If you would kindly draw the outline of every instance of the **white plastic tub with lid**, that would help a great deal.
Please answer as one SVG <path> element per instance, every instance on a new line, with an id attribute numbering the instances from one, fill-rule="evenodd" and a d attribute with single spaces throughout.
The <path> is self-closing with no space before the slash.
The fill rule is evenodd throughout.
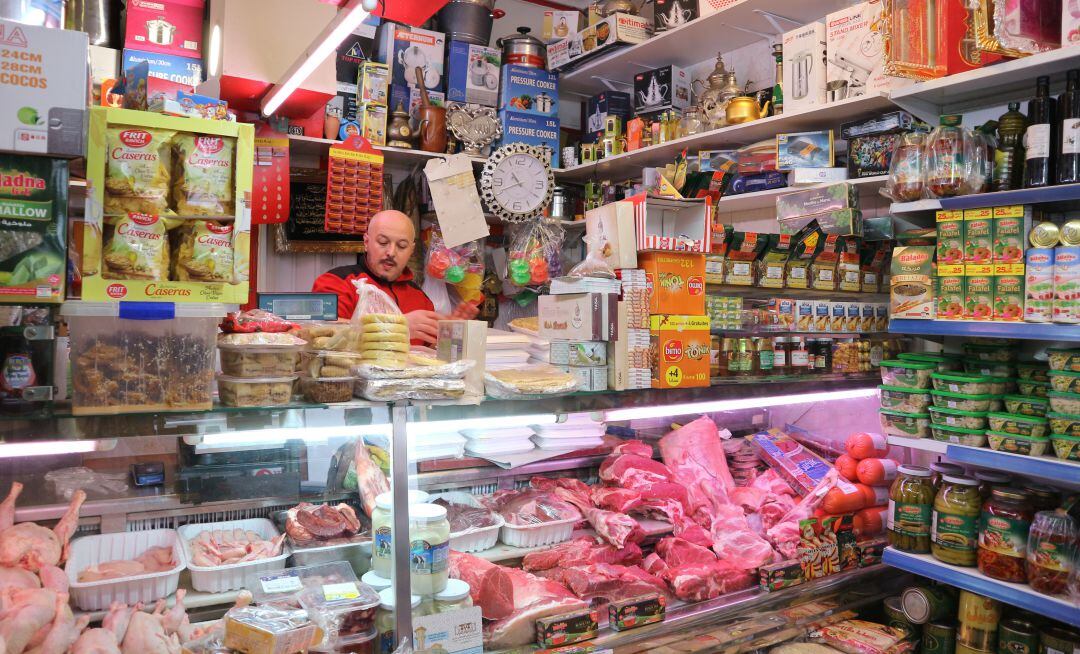
<path id="1" fill-rule="evenodd" d="M 446 508 L 438 504 L 415 504 L 409 507 L 410 576 L 412 592 L 421 595 L 430 595 L 441 592 L 446 588 L 449 576 L 450 528 Z"/>
<path id="2" fill-rule="evenodd" d="M 444 589 L 434 595 L 434 613 L 445 613 L 473 606 L 470 594 L 471 589 L 468 583 L 462 580 L 456 579 L 450 579 Z"/>
<path id="3" fill-rule="evenodd" d="M 379 494 L 376 498 L 376 506 L 372 513 L 372 530 L 373 538 L 371 560 L 371 569 L 384 578 L 390 578 L 392 566 L 392 512 L 393 502 L 392 491 Z M 413 489 L 408 491 L 408 503 L 412 505 L 427 502 L 430 495 L 424 491 Z"/>

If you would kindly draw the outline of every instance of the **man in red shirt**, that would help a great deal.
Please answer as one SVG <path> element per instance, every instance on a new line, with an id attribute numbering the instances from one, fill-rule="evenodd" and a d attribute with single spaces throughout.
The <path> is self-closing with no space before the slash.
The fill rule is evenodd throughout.
<path id="1" fill-rule="evenodd" d="M 478 309 L 473 304 L 461 303 L 449 317 L 435 312 L 432 302 L 414 281 L 414 275 L 406 265 L 416 246 L 416 234 L 412 219 L 396 210 L 384 210 L 374 215 L 370 221 L 364 239 L 366 249 L 363 261 L 357 265 L 337 267 L 319 276 L 313 284 L 312 292 L 335 293 L 338 297 L 338 318 L 348 319 L 352 317 L 357 301 L 357 294 L 353 281 L 363 278 L 368 280 L 393 299 L 408 322 L 410 337 L 413 344 L 431 344 L 437 340 L 438 320 L 450 318 L 470 319 L 476 316 Z"/>

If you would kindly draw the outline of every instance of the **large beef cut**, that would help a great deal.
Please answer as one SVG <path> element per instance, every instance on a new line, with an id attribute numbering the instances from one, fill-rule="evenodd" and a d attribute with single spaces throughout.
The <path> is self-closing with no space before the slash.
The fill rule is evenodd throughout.
<path id="1" fill-rule="evenodd" d="M 592 506 L 586 493 L 578 492 L 559 487 L 555 489 L 554 494 L 572 504 L 579 509 L 596 532 L 600 536 L 609 543 L 620 548 L 625 547 L 629 543 L 637 543 L 642 541 L 645 535 L 643 530 L 637 521 L 629 515 L 597 508 Z"/>
<path id="2" fill-rule="evenodd" d="M 575 539 L 558 544 L 544 550 L 526 554 L 522 562 L 522 567 L 527 571 L 537 571 L 560 567 L 577 567 L 600 563 L 627 565 L 634 565 L 642 561 L 642 551 L 636 543 L 629 543 L 620 549 L 587 536 L 582 536 Z"/>
<path id="3" fill-rule="evenodd" d="M 501 515 L 507 524 L 525 526 L 572 519 L 579 520 L 583 517 L 579 510 L 571 504 L 554 496 L 551 492 L 531 489 L 515 490 L 499 491 L 482 500 L 484 504 Z"/>
<path id="4" fill-rule="evenodd" d="M 645 570 L 664 579 L 677 597 L 686 601 L 701 601 L 714 598 L 722 594 L 749 587 L 755 579 L 754 571 L 741 568 L 729 561 L 721 560 L 708 549 L 677 537 L 668 537 L 658 542 L 655 554 L 649 556 L 644 563 Z"/>
<path id="5" fill-rule="evenodd" d="M 484 649 L 501 649 L 526 645 L 535 641 L 535 621 L 540 618 L 584 609 L 589 605 L 559 584 L 517 569 L 503 567 L 471 555 L 452 551 L 450 558 L 450 576 L 468 582 L 473 602 L 481 608 L 482 616 L 488 621 L 484 628 Z"/>
<path id="6" fill-rule="evenodd" d="M 565 586 L 581 599 L 590 601 L 597 598 L 610 602 L 656 593 L 666 596 L 670 595 L 666 583 L 661 579 L 638 567 L 598 563 L 592 565 L 576 567 L 558 567 L 538 573 L 543 577 L 557 581 Z"/>
<path id="7" fill-rule="evenodd" d="M 360 532 L 362 526 L 352 506 L 342 503 L 333 506 L 328 504 L 314 505 L 306 502 L 302 502 L 287 511 L 286 531 L 295 543 L 301 545 L 315 544 L 322 545 L 333 544 L 344 539 L 345 542 Z"/>

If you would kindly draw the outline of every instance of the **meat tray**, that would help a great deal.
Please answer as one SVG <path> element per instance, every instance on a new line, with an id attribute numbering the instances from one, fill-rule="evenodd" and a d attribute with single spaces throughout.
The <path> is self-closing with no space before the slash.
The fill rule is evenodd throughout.
<path id="1" fill-rule="evenodd" d="M 188 563 L 193 590 L 208 592 L 221 592 L 244 588 L 245 575 L 256 572 L 260 573 L 284 569 L 286 560 L 292 551 L 287 544 L 283 544 L 281 554 L 274 557 L 220 566 L 206 567 Z M 218 529 L 241 529 L 258 533 L 263 539 L 271 539 L 277 537 L 279 533 L 270 520 L 263 518 L 250 519 L 186 525 L 179 527 L 177 531 L 183 548 L 186 562 L 192 559 L 189 541 L 204 531 Z"/>
<path id="2" fill-rule="evenodd" d="M 151 530 L 88 536 L 74 539 L 65 568 L 69 583 L 69 591 L 74 604 L 80 609 L 90 611 L 107 609 L 112 602 L 118 601 L 130 605 L 140 602 L 147 604 L 171 595 L 176 591 L 181 571 L 187 566 L 188 557 L 175 530 L 167 529 Z M 93 565 L 109 561 L 130 560 L 140 555 L 151 547 L 171 546 L 176 566 L 170 570 L 122 578 L 88 582 L 77 582 L 79 572 Z"/>
<path id="3" fill-rule="evenodd" d="M 567 540 L 571 537 L 575 524 L 580 521 L 581 517 L 572 518 L 533 525 L 514 525 L 507 523 L 500 528 L 500 539 L 504 544 L 515 547 L 530 548 L 556 544 Z"/>
<path id="4" fill-rule="evenodd" d="M 451 550 L 468 553 L 480 552 L 494 547 L 499 539 L 499 533 L 505 522 L 502 516 L 497 513 L 493 512 L 496 521 L 494 525 L 479 528 L 471 531 L 450 532 Z M 457 491 L 451 491 L 432 496 L 429 501 L 440 499 L 456 504 L 463 504 L 482 509 L 482 504 L 470 493 Z"/>

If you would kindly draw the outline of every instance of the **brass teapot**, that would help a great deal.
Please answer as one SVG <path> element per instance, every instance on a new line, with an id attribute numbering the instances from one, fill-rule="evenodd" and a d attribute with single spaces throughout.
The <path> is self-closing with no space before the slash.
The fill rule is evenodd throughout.
<path id="1" fill-rule="evenodd" d="M 726 120 L 728 124 L 739 124 L 760 119 L 768 115 L 771 102 L 767 100 L 763 105 L 759 106 L 756 98 L 751 95 L 742 95 L 732 98 L 728 103 L 726 109 Z"/>

